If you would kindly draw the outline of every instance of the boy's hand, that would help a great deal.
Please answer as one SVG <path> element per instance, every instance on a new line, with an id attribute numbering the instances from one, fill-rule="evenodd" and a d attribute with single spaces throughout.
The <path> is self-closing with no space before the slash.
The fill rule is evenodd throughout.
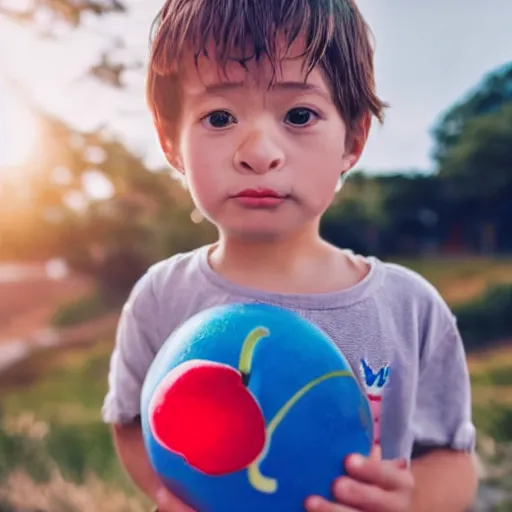
<path id="1" fill-rule="evenodd" d="M 318 496 L 309 497 L 306 501 L 306 511 L 311 512 L 409 512 L 414 485 L 414 480 L 405 460 L 380 460 L 380 454 L 374 452 L 368 459 L 357 455 L 351 455 L 346 462 L 346 469 L 348 476 L 339 477 L 333 484 L 333 494 L 336 501 L 330 502 Z"/>
<path id="2" fill-rule="evenodd" d="M 165 489 L 161 487 L 156 494 L 156 500 L 157 508 L 155 512 L 196 512 L 195 510 L 185 504 L 172 494 Z"/>

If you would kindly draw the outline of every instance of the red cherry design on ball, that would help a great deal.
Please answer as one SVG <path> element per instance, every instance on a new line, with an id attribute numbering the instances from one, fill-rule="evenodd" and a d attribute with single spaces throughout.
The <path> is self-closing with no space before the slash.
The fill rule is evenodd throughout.
<path id="1" fill-rule="evenodd" d="M 200 471 L 213 476 L 226 474 L 246 468 L 260 455 L 265 445 L 265 422 L 260 406 L 248 388 L 243 384 L 241 372 L 228 365 L 211 361 L 193 360 L 181 364 L 169 372 L 155 391 L 150 405 L 149 416 L 150 428 L 157 442 L 166 449 L 183 457 L 192 466 Z"/>

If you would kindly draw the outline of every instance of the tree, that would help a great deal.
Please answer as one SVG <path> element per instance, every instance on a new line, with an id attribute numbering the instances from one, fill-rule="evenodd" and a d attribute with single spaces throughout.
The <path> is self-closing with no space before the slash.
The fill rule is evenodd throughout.
<path id="1" fill-rule="evenodd" d="M 87 30 L 85 19 L 89 17 L 107 17 L 113 15 L 126 14 L 128 9 L 126 0 L 32 0 L 27 3 L 23 2 L 21 7 L 14 7 L 15 3 L 6 5 L 0 0 L 0 22 L 2 18 L 16 23 L 24 28 L 33 32 L 43 39 L 59 39 L 59 29 L 63 26 L 73 30 Z M 125 42 L 121 39 L 105 32 L 100 35 L 106 41 L 104 50 L 98 57 L 98 61 L 85 69 L 86 76 L 93 77 L 107 85 L 117 88 L 124 87 L 123 74 L 132 69 L 139 69 L 142 65 L 138 58 L 130 58 L 125 61 L 112 57 L 121 49 L 126 48 Z"/>
<path id="2" fill-rule="evenodd" d="M 451 205 L 451 218 L 465 219 L 465 223 L 474 234 L 474 241 L 480 249 L 486 252 L 494 252 L 498 246 L 505 251 L 512 249 L 512 243 L 510 235 L 512 231 L 512 103 L 497 112 L 474 118 L 467 122 L 457 142 L 448 149 L 441 163 L 439 175 L 443 183 L 446 202 Z"/>
<path id="3" fill-rule="evenodd" d="M 441 118 L 433 130 L 433 134 L 435 141 L 434 158 L 438 164 L 442 163 L 451 147 L 456 145 L 467 124 L 474 118 L 491 114 L 497 112 L 506 105 L 512 103 L 512 62 L 509 62 L 488 75 L 465 97 L 449 109 Z"/>
<path id="4" fill-rule="evenodd" d="M 63 257 L 76 269 L 96 277 L 104 284 L 124 293 L 149 265 L 174 253 L 190 250 L 198 245 L 213 240 L 214 228 L 206 222 L 197 227 L 191 218 L 193 204 L 189 195 L 179 181 L 171 178 L 168 169 L 149 171 L 139 157 L 128 150 L 121 141 L 102 128 L 85 133 L 72 128 L 57 118 L 38 109 L 39 129 L 38 144 L 31 159 L 24 168 L 1 173 L 0 200 L 2 211 L 0 218 L 0 258 L 39 259 Z M 105 190 L 102 194 L 94 193 L 90 186 L 91 181 Z"/>
<path id="5" fill-rule="evenodd" d="M 18 91 L 37 119 L 38 137 L 32 156 L 23 167 L 0 173 L 0 203 L 2 207 L 0 218 L 0 258 L 44 259 L 56 256 L 64 257 L 71 266 L 94 276 L 109 287 L 125 292 L 150 264 L 175 252 L 188 250 L 213 238 L 213 228 L 207 222 L 195 227 L 190 216 L 193 206 L 190 197 L 178 181 L 172 180 L 167 169 L 149 170 L 140 157 L 129 150 L 116 136 L 107 124 L 85 132 L 72 127 L 69 123 L 48 113 L 44 107 L 35 103 L 23 84 L 11 81 L 10 86 Z M 90 30 L 90 19 L 122 14 L 127 10 L 126 2 L 117 0 L 34 0 L 18 8 L 15 1 L 8 6 L 0 0 L 0 17 L 19 24 L 25 29 L 36 33 L 41 38 L 49 37 L 59 39 L 64 25 L 70 32 Z M 85 71 L 90 75 L 113 88 L 124 88 L 123 73 L 135 65 L 115 59 L 111 53 L 124 47 L 123 41 L 107 32 L 102 34 L 96 27 L 94 37 L 99 33 L 107 42 L 107 49 L 98 55 L 98 61 Z M 92 181 L 108 192 L 98 197 L 89 186 Z"/>
<path id="6" fill-rule="evenodd" d="M 473 118 L 467 121 L 458 138 L 457 142 L 450 146 L 443 158 L 439 171 L 440 176 L 451 185 L 452 197 L 463 199 L 478 199 L 487 202 L 491 205 L 506 197 L 512 200 L 512 102 L 499 111 Z"/>
<path id="7" fill-rule="evenodd" d="M 460 241 L 464 238 L 466 247 L 489 252 L 499 247 L 503 250 L 512 250 L 512 242 L 506 233 L 512 231 L 512 223 L 506 219 L 512 217 L 512 128 L 512 61 L 486 75 L 470 93 L 446 112 L 433 131 L 435 142 L 434 156 L 437 166 L 445 205 L 446 223 L 450 225 L 452 236 Z"/>
<path id="8" fill-rule="evenodd" d="M 122 13 L 126 12 L 126 2 L 119 0 L 33 0 L 27 4 L 23 2 L 21 8 L 10 5 L 0 5 L 0 15 L 7 17 L 33 30 L 38 30 L 43 36 L 53 36 L 56 25 L 60 22 L 66 23 L 76 28 L 81 24 L 85 15 L 91 14 L 99 16 L 114 13 Z M 43 18 L 41 14 L 47 14 Z"/>

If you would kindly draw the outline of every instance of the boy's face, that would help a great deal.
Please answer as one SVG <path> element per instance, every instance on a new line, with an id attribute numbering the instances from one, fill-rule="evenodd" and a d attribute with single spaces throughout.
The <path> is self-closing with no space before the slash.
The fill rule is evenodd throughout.
<path id="1" fill-rule="evenodd" d="M 224 74 L 213 60 L 200 56 L 197 68 L 191 54 L 180 69 L 181 97 L 181 116 L 174 153 L 166 152 L 171 163 L 185 174 L 190 191 L 197 206 L 226 235 L 257 237 L 271 237 L 282 236 L 318 225 L 319 219 L 332 201 L 339 177 L 356 163 L 364 146 L 368 123 L 349 133 L 332 100 L 328 85 L 320 69 L 314 69 L 304 83 L 303 58 L 292 58 L 303 50 L 298 42 L 282 62 L 273 86 L 268 88 L 273 73 L 268 61 L 249 61 L 245 71 L 237 61 L 229 64 Z M 164 125 L 158 127 L 163 146 L 166 151 L 166 129 Z"/>

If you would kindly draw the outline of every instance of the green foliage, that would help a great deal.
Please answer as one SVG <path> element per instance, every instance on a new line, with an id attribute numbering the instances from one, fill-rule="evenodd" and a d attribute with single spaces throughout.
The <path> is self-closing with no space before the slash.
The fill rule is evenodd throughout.
<path id="1" fill-rule="evenodd" d="M 483 385 L 501 387 L 506 387 L 510 386 L 512 389 L 512 365 L 505 365 L 505 366 L 485 371 L 472 375 L 471 380 L 473 385 Z"/>
<path id="2" fill-rule="evenodd" d="M 510 313 L 512 310 L 512 285 L 508 284 L 497 284 L 489 287 L 485 294 L 465 304 L 455 307 L 453 311 L 458 320 L 458 324 L 461 334 L 468 349 L 472 349 L 486 345 L 488 342 L 506 338 L 512 336 L 512 316 Z"/>
<path id="3" fill-rule="evenodd" d="M 64 327 L 73 325 L 88 321 L 100 316 L 108 311 L 113 307 L 98 288 L 90 294 L 67 303 L 59 307 L 52 317 L 51 322 L 55 327 Z"/>
<path id="4" fill-rule="evenodd" d="M 91 347 L 85 346 L 76 346 L 65 349 L 53 347 L 37 351 L 28 359 L 1 375 L 0 389 L 12 390 L 1 398 L 6 414 L 21 415 L 26 411 L 30 411 L 43 420 L 55 424 L 93 424 L 100 420 L 99 413 L 107 387 L 107 376 L 112 346 L 112 342 L 97 344 Z"/>
<path id="5" fill-rule="evenodd" d="M 112 347 L 111 343 L 102 343 L 87 347 L 63 349 L 55 348 L 36 354 L 23 365 L 37 365 L 39 373 L 33 382 L 12 391 L 2 398 L 3 414 L 0 418 L 0 478 L 17 468 L 26 470 L 36 482 L 44 482 L 50 477 L 52 468 L 56 465 L 66 480 L 82 484 L 88 473 L 92 472 L 103 480 L 118 486 L 127 486 L 127 479 L 117 460 L 109 428 L 102 422 L 99 414 L 106 391 L 108 366 Z"/>
<path id="6" fill-rule="evenodd" d="M 462 134 L 468 123 L 476 118 L 497 112 L 506 104 L 512 103 L 512 61 L 494 70 L 483 78 L 481 82 L 466 95 L 463 99 L 452 106 L 443 114 L 432 132 L 436 143 L 434 152 L 434 156 L 437 161 L 442 163 L 450 149 L 457 145 Z"/>
<path id="7" fill-rule="evenodd" d="M 149 171 L 141 158 L 133 154 L 119 141 L 101 130 L 81 132 L 49 114 L 40 111 L 35 113 L 41 127 L 36 152 L 38 159 L 28 164 L 37 178 L 25 181 L 22 197 L 15 183 L 7 183 L 0 218 L 0 259 L 48 259 L 55 256 L 64 258 L 72 268 L 96 278 L 103 287 L 121 295 L 126 294 L 151 264 L 178 252 L 186 251 L 214 239 L 215 229 L 208 223 L 194 224 L 190 216 L 194 206 L 189 194 L 177 180 L 172 178 L 167 169 Z M 90 182 L 91 176 L 96 180 L 102 180 L 111 190 L 111 196 L 95 200 L 86 184 Z M 84 198 L 85 208 L 77 210 L 70 205 L 70 198 Z M 94 152 L 98 153 L 92 175 L 90 155 Z M 64 177 L 56 177 L 55 169 L 61 169 Z M 22 198 L 31 196 L 30 204 Z"/>
<path id="8" fill-rule="evenodd" d="M 87 425 L 62 425 L 54 424 L 50 426 L 50 432 L 44 443 L 44 448 L 49 458 L 57 464 L 65 478 L 76 483 L 83 483 L 88 472 L 92 471 L 103 480 L 116 481 L 120 475 L 120 469 L 117 462 L 110 432 L 105 424 L 98 422 Z"/>
<path id="9" fill-rule="evenodd" d="M 82 484 L 91 472 L 103 480 L 118 485 L 126 485 L 126 478 L 117 461 L 111 435 L 108 427 L 98 421 L 92 424 L 72 425 L 53 423 L 48 424 L 48 432 L 43 438 L 33 437 L 26 433 L 13 433 L 4 428 L 0 428 L 0 479 L 16 469 L 23 469 L 37 482 L 43 483 L 49 480 L 53 468 L 58 467 L 64 478 L 73 483 Z"/>
<path id="10" fill-rule="evenodd" d="M 499 403 L 492 403 L 485 405 L 475 405 L 473 408 L 473 420 L 478 430 L 490 436 L 498 442 L 512 442 L 512 406 Z"/>
<path id="11" fill-rule="evenodd" d="M 18 434 L 10 434 L 0 427 L 0 480 L 6 477 L 10 472 L 21 468 L 25 469 L 32 478 L 37 482 L 42 482 L 47 480 L 50 476 L 51 466 L 48 458 L 44 451 L 42 441 Z"/>
<path id="12" fill-rule="evenodd" d="M 476 117 L 467 121 L 457 143 L 450 147 L 443 159 L 440 169 L 440 176 L 449 184 L 450 199 L 479 199 L 484 201 L 495 202 L 502 197 L 509 197 L 512 190 L 512 99 L 511 104 L 505 106 L 500 110 L 484 116 Z"/>

